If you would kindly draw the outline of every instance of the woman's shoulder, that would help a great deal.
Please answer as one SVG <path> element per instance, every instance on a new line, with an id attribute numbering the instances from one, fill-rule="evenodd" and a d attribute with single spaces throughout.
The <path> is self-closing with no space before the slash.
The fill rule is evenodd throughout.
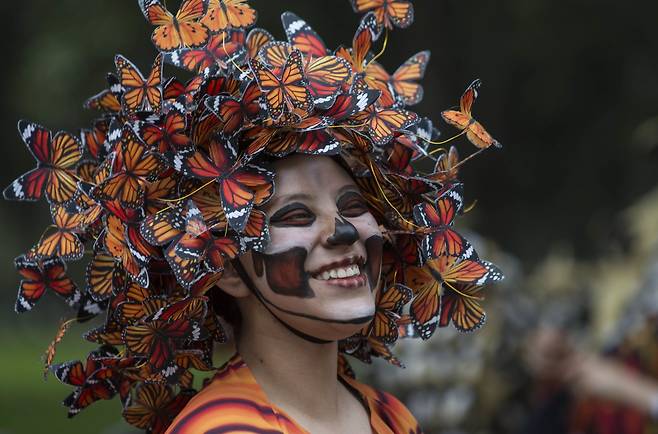
<path id="1" fill-rule="evenodd" d="M 378 389 L 349 377 L 342 377 L 346 383 L 368 400 L 369 407 L 371 414 L 375 414 L 380 422 L 384 424 L 395 433 L 401 433 L 418 434 L 422 433 L 417 421 L 407 407 L 401 401 L 391 394 L 385 391 Z"/>
<path id="2" fill-rule="evenodd" d="M 275 412 L 250 373 L 245 367 L 241 359 L 233 358 L 217 372 L 215 376 L 203 388 L 199 393 L 194 396 L 173 421 L 166 432 L 168 434 L 181 434 L 207 432 L 218 430 L 228 433 L 235 432 L 262 432 L 278 428 L 291 423 L 284 416 Z"/>

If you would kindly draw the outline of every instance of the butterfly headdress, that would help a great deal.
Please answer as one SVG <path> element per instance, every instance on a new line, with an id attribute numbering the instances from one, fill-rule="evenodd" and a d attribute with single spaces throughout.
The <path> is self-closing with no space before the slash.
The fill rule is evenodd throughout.
<path id="1" fill-rule="evenodd" d="M 145 18 L 156 27 L 151 36 L 158 53 L 153 64 L 142 70 L 122 55 L 115 56 L 116 69 L 107 75 L 108 87 L 85 102 L 85 107 L 100 111 L 100 118 L 78 134 L 51 131 L 33 122 L 19 121 L 19 134 L 38 164 L 4 190 L 6 200 L 48 200 L 53 224 L 38 242 L 14 262 L 22 278 L 16 303 L 16 312 L 31 311 L 45 292 L 53 291 L 76 310 L 75 320 L 82 322 L 102 314 L 105 323 L 87 332 L 83 338 L 100 346 L 84 360 L 52 365 L 54 343 L 48 353 L 48 368 L 62 381 L 75 388 L 64 402 L 71 416 L 97 400 L 120 396 L 127 422 L 151 432 L 162 432 L 193 394 L 191 370 L 210 371 L 213 345 L 226 341 L 225 323 L 209 301 L 207 292 L 220 281 L 225 263 L 251 250 L 263 251 L 269 242 L 268 217 L 258 208 L 272 197 L 277 176 L 267 163 L 294 153 L 334 156 L 352 173 L 385 235 L 382 285 L 377 294 L 377 310 L 372 323 L 340 344 L 341 352 L 369 363 L 376 356 L 400 365 L 389 348 L 400 337 L 430 338 L 437 328 L 451 325 L 464 332 L 481 327 L 486 317 L 480 304 L 483 285 L 503 279 L 500 270 L 481 258 L 453 224 L 464 211 L 463 185 L 458 179 L 459 159 L 456 149 L 444 150 L 436 142 L 439 134 L 432 121 L 406 108 L 423 99 L 422 79 L 431 54 L 426 50 L 413 55 L 391 75 L 377 61 L 390 31 L 411 25 L 414 13 L 411 1 L 351 0 L 355 11 L 363 14 L 351 43 L 332 50 L 303 18 L 287 11 L 281 16 L 287 41 L 276 41 L 270 33 L 254 26 L 257 14 L 245 0 L 184 0 L 175 15 L 158 0 L 137 0 Z M 500 145 L 471 114 L 481 81 L 475 80 L 463 94 L 459 109 L 441 113 L 446 121 L 460 130 L 480 150 Z M 87 263 L 84 284 L 77 285 L 66 275 L 66 262 L 83 259 Z M 434 159 L 434 173 L 422 174 L 413 167 L 417 159 Z M 185 78 L 164 77 L 164 63 L 180 67 Z M 69 325 L 60 327 L 57 343 Z M 345 358 L 339 365 L 350 371 Z"/>

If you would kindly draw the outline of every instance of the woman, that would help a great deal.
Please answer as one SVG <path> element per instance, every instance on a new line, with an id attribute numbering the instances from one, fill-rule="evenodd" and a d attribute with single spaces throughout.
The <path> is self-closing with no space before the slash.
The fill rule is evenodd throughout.
<path id="1" fill-rule="evenodd" d="M 330 50 L 308 24 L 288 11 L 281 16 L 288 42 L 274 41 L 271 34 L 253 26 L 256 14 L 247 4 L 185 0 L 174 17 L 159 0 L 139 1 L 146 18 L 156 26 L 151 38 L 160 52 L 146 75 L 123 56 L 115 56 L 116 74 L 108 74 L 109 88 L 88 100 L 86 106 L 104 112 L 91 129 L 83 130 L 82 141 L 64 131 L 56 134 L 32 122 L 19 121 L 19 134 L 37 160 L 37 167 L 14 181 L 3 193 L 8 200 L 48 199 L 55 228 L 15 262 L 22 277 L 15 311 L 31 310 L 47 289 L 55 292 L 76 308 L 79 323 L 107 311 L 105 324 L 84 334 L 87 340 L 101 345 L 84 360 L 52 365 L 56 347 L 71 322 L 63 322 L 45 360 L 48 370 L 75 389 L 64 401 L 72 417 L 97 400 L 120 396 L 128 423 L 153 433 L 174 432 L 420 432 L 413 416 L 394 398 L 354 381 L 345 353 L 368 363 L 376 356 L 400 366 L 389 348 L 400 336 L 430 338 L 437 328 L 452 324 L 461 331 L 476 330 L 485 320 L 480 293 L 483 285 L 503 278 L 496 266 L 480 259 L 466 239 L 454 230 L 453 222 L 463 212 L 463 186 L 457 179 L 459 162 L 455 149 L 437 158 L 435 174 L 420 176 L 410 162 L 431 156 L 427 149 L 435 131 L 431 123 L 403 107 L 420 102 L 423 92 L 417 81 L 423 76 L 430 53 L 418 52 L 390 76 L 376 61 L 372 48 L 384 28 L 407 27 L 414 17 L 411 2 L 401 2 L 398 8 L 377 7 L 363 16 L 349 49 Z M 442 116 L 480 149 L 498 144 L 470 114 L 480 83 L 477 79 L 464 91 L 459 110 L 447 110 Z M 214 344 L 227 342 L 226 321 L 233 327 L 238 352 L 196 396 L 192 371 L 212 371 Z M 91 252 L 82 292 L 66 274 L 65 262 L 81 259 L 86 249 Z M 192 72 L 189 82 L 163 78 L 163 61 Z M 353 2 L 357 13 L 372 9 Z"/>
<path id="2" fill-rule="evenodd" d="M 337 376 L 338 341 L 354 334 L 370 322 L 375 312 L 374 292 L 379 280 L 382 251 L 382 235 L 359 189 L 345 170 L 329 157 L 293 156 L 275 163 L 277 178 L 277 192 L 264 208 L 270 219 L 271 243 L 263 254 L 251 252 L 236 260 L 235 267 L 227 268 L 220 283 L 221 288 L 236 299 L 242 320 L 236 342 L 238 352 L 205 389 L 195 396 L 172 424 L 168 433 L 205 432 L 242 424 L 265 432 L 315 433 L 420 432 L 417 424 L 406 408 L 390 395 L 377 392 L 346 376 Z"/>

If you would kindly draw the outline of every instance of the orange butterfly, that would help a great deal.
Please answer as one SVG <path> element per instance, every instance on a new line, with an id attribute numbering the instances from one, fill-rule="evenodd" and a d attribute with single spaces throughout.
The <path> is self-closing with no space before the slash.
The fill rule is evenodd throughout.
<path id="1" fill-rule="evenodd" d="M 453 146 L 451 146 L 448 153 L 441 154 L 437 160 L 434 168 L 434 172 L 428 176 L 428 179 L 444 184 L 455 182 L 457 180 L 458 174 L 459 157 L 457 149 Z"/>
<path id="2" fill-rule="evenodd" d="M 115 156 L 113 175 L 92 189 L 92 194 L 97 200 L 106 201 L 117 199 L 126 207 L 135 208 L 142 206 L 147 182 L 152 181 L 162 168 L 162 163 L 159 156 L 148 151 L 145 145 L 141 143 L 130 127 L 124 127 L 121 145 L 121 151 Z"/>
<path id="3" fill-rule="evenodd" d="M 246 28 L 251 26 L 256 22 L 257 16 L 257 12 L 246 3 L 246 0 L 210 0 L 207 12 L 201 21 L 211 32 L 218 32 L 229 28 Z"/>
<path id="4" fill-rule="evenodd" d="M 454 284 L 456 291 L 448 287 L 444 288 L 444 292 L 441 297 L 441 309 L 438 326 L 443 327 L 447 326 L 451 321 L 457 330 L 464 332 L 469 332 L 478 328 L 483 325 L 486 319 L 486 315 L 479 302 L 484 298 L 479 294 L 483 287 L 471 284 Z"/>
<path id="5" fill-rule="evenodd" d="M 258 54 L 260 49 L 269 42 L 274 40 L 274 37 L 267 31 L 263 29 L 259 28 L 255 28 L 250 30 L 247 36 L 246 41 L 247 54 L 249 59 L 256 58 Z"/>
<path id="6" fill-rule="evenodd" d="M 315 108 L 326 109 L 332 106 L 342 86 L 351 76 L 351 69 L 348 62 L 344 59 L 336 56 L 318 56 L 311 57 L 307 55 L 304 67 L 304 75 L 306 79 L 308 88 L 313 98 Z M 270 42 L 260 50 L 260 56 L 268 65 L 273 67 L 273 73 L 278 74 L 285 65 L 286 61 L 295 49 L 291 44 L 283 42 Z"/>
<path id="7" fill-rule="evenodd" d="M 393 106 L 398 98 L 407 106 L 419 103 L 422 99 L 424 94 L 423 88 L 417 81 L 423 78 L 430 55 L 430 51 L 423 51 L 414 55 L 406 61 L 391 75 L 379 64 L 375 62 L 371 62 L 367 65 L 365 80 L 372 87 L 382 91 L 382 95 L 379 100 L 379 104 L 385 107 Z"/>
<path id="8" fill-rule="evenodd" d="M 379 37 L 380 33 L 378 32 L 376 19 L 373 13 L 367 13 L 362 19 L 353 38 L 351 51 L 344 47 L 340 47 L 336 50 L 335 55 L 343 58 L 349 62 L 354 73 L 360 73 L 365 71 L 365 60 L 372 47 L 372 43 Z"/>
<path id="9" fill-rule="evenodd" d="M 385 343 L 392 344 L 398 339 L 398 328 L 397 321 L 400 316 L 400 312 L 403 306 L 411 300 L 412 294 L 411 289 L 399 284 L 396 284 L 385 291 L 380 290 L 377 295 L 375 316 L 371 324 L 371 330 L 374 337 Z"/>
<path id="10" fill-rule="evenodd" d="M 466 136 L 475 146 L 481 149 L 487 148 L 491 146 L 502 147 L 502 145 L 489 134 L 480 123 L 473 118 L 471 114 L 471 108 L 478 95 L 477 91 L 481 84 L 480 80 L 476 79 L 468 87 L 461 97 L 460 102 L 460 110 L 445 110 L 441 114 L 445 121 L 461 130 L 466 130 Z"/>
<path id="11" fill-rule="evenodd" d="M 120 218 L 112 214 L 107 217 L 104 243 L 107 250 L 110 254 L 118 260 L 123 267 L 132 277 L 137 282 L 144 287 L 148 286 L 148 276 L 147 269 L 145 268 L 148 258 L 131 245 L 126 234 L 126 229 Z"/>
<path id="12" fill-rule="evenodd" d="M 57 231 L 51 235 L 42 237 L 36 247 L 36 254 L 37 258 L 45 258 L 57 256 L 66 261 L 81 259 L 84 251 L 84 247 L 82 243 L 78 238 L 76 234 L 82 232 L 84 215 L 80 213 L 73 213 L 69 212 L 62 206 L 51 206 L 51 212 Z"/>
<path id="13" fill-rule="evenodd" d="M 109 88 L 102 91 L 86 100 L 83 106 L 88 109 L 95 109 L 107 112 L 107 113 L 116 114 L 121 111 L 120 95 L 121 91 L 121 86 L 118 78 L 113 73 L 107 73 L 107 79 L 109 84 Z"/>
<path id="14" fill-rule="evenodd" d="M 145 16 L 152 25 L 159 26 L 152 32 L 152 41 L 159 50 L 166 52 L 181 48 L 196 48 L 206 44 L 210 34 L 208 28 L 199 21 L 207 12 L 207 0 L 184 0 L 175 17 L 157 0 L 146 0 L 143 10 Z"/>
<path id="15" fill-rule="evenodd" d="M 114 257 L 104 251 L 100 250 L 95 253 L 93 258 L 89 263 L 86 269 L 85 278 L 87 284 L 86 289 L 87 293 L 96 301 L 101 301 L 110 297 L 117 288 L 117 283 L 120 276 L 120 270 Z"/>
<path id="16" fill-rule="evenodd" d="M 300 50 L 294 50 L 287 59 L 280 78 L 273 72 L 257 59 L 250 59 L 250 65 L 260 88 L 265 95 L 265 100 L 270 116 L 273 120 L 279 119 L 286 108 L 288 112 L 300 111 L 307 115 L 313 108 L 313 98 L 307 87 L 307 82 L 303 70 L 303 59 Z"/>
<path id="17" fill-rule="evenodd" d="M 374 145 L 378 146 L 386 144 L 392 140 L 395 132 L 402 130 L 411 126 L 418 122 L 418 116 L 416 113 L 402 109 L 380 108 L 371 105 L 363 111 L 358 113 L 350 119 L 356 124 L 364 124 Z"/>
<path id="18" fill-rule="evenodd" d="M 162 101 L 162 91 L 161 87 L 162 75 L 162 55 L 157 55 L 148 79 L 145 79 L 141 73 L 132 62 L 118 54 L 115 58 L 116 67 L 120 77 L 120 81 L 124 91 L 122 99 L 124 109 L 129 114 L 133 114 L 138 111 L 147 110 L 159 113 Z"/>
<path id="19" fill-rule="evenodd" d="M 405 28 L 411 25 L 414 19 L 414 10 L 411 1 L 405 0 L 351 0 L 352 5 L 355 12 L 360 13 L 373 10 L 379 27 L 384 26 L 388 29 L 392 29 L 394 25 L 400 28 Z"/>
<path id="20" fill-rule="evenodd" d="M 127 422 L 136 427 L 152 433 L 164 433 L 173 420 L 174 416 L 178 414 L 193 396 L 196 392 L 190 389 L 182 390 L 179 394 L 175 396 L 171 388 L 167 385 L 155 383 L 143 383 L 138 387 L 136 398 L 132 403 L 123 410 L 123 416 Z"/>

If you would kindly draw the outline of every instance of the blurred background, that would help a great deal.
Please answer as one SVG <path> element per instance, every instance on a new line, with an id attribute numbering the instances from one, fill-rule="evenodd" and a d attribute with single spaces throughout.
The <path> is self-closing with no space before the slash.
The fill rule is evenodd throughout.
<path id="1" fill-rule="evenodd" d="M 501 0 L 494 2 L 467 0 L 416 0 L 416 21 L 410 29 L 393 31 L 381 63 L 391 72 L 414 53 L 427 48 L 433 53 L 424 81 L 425 97 L 415 110 L 432 118 L 447 138 L 456 132 L 440 121 L 440 111 L 455 105 L 466 86 L 476 77 L 484 81 L 473 113 L 504 146 L 487 152 L 465 165 L 460 175 L 466 184 L 467 204 L 477 200 L 476 207 L 461 220 L 459 229 L 475 242 L 481 255 L 497 263 L 507 274 L 505 282 L 489 289 L 485 305 L 489 320 L 482 330 L 466 335 L 442 328 L 428 344 L 403 342 L 398 349 L 406 371 L 376 362 L 374 369 L 358 369 L 365 378 L 404 399 L 429 433 L 498 433 L 531 432 L 535 421 L 555 413 L 567 421 L 579 405 L 560 390 L 552 395 L 531 375 L 523 361 L 523 343 L 534 328 L 545 323 L 567 329 L 576 346 L 592 353 L 634 355 L 635 368 L 658 367 L 657 333 L 654 325 L 658 292 L 658 3 L 638 0 L 631 6 L 613 0 L 556 2 L 549 0 Z M 1 52 L 3 56 L 0 131 L 4 161 L 0 176 L 2 188 L 35 164 L 16 132 L 16 120 L 26 118 L 56 130 L 76 131 L 89 125 L 95 114 L 82 109 L 82 101 L 106 87 L 105 74 L 113 69 L 113 54 L 121 53 L 146 70 L 156 53 L 150 42 L 151 26 L 143 19 L 135 0 L 57 1 L 33 0 L 0 4 L 4 20 Z M 52 377 L 43 381 L 41 356 L 54 334 L 59 319 L 71 317 L 61 301 L 50 294 L 32 311 L 19 316 L 13 310 L 19 278 L 13 267 L 13 258 L 30 248 L 50 222 L 44 204 L 1 202 L 0 209 L 3 230 L 0 251 L 0 433 L 106 433 L 133 432 L 120 418 L 120 401 L 98 402 L 70 421 L 59 403 L 70 390 Z M 259 12 L 258 24 L 284 40 L 278 14 L 289 9 L 303 18 L 333 47 L 350 42 L 359 19 L 347 0 L 254 0 L 249 3 Z M 84 357 L 89 349 L 77 336 L 89 327 L 74 326 L 58 349 L 58 361 Z M 472 153 L 472 146 L 464 140 L 455 142 L 462 156 Z M 633 338 L 641 330 L 644 341 Z M 174 11 L 178 2 L 167 4 Z"/>

